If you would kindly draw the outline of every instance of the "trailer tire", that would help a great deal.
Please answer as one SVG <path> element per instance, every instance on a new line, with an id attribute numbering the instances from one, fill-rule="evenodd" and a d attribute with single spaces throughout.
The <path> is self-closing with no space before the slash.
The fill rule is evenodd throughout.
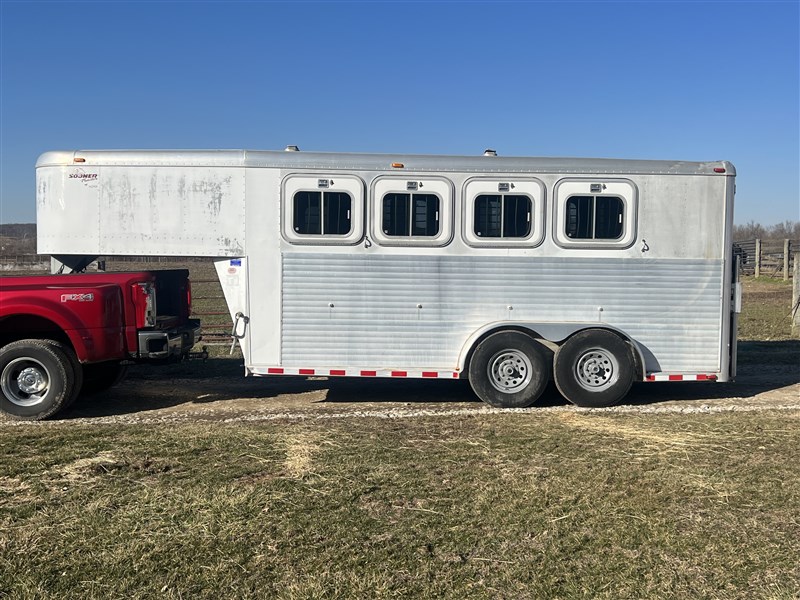
<path id="1" fill-rule="evenodd" d="M 127 372 L 127 366 L 118 361 L 108 361 L 103 363 L 88 364 L 83 367 L 84 374 L 83 393 L 88 394 L 95 394 L 107 390 L 121 382 L 124 378 Z"/>
<path id="2" fill-rule="evenodd" d="M 46 339 L 41 341 L 59 349 L 67 358 L 71 368 L 73 384 L 73 391 L 64 403 L 61 409 L 66 409 L 72 405 L 82 392 L 83 380 L 83 368 L 78 359 L 74 351 L 68 346 L 59 341 Z"/>
<path id="3" fill-rule="evenodd" d="M 21 420 L 42 420 L 61 410 L 76 388 L 72 366 L 68 357 L 62 349 L 50 341 L 35 339 L 25 339 L 9 343 L 0 349 L 0 409 L 9 416 Z"/>
<path id="4" fill-rule="evenodd" d="M 554 360 L 554 377 L 557 388 L 564 397 L 576 406 L 597 408 L 615 405 L 623 399 L 630 389 L 634 379 L 635 363 L 632 347 L 619 336 L 609 331 L 600 329 L 591 329 L 578 332 L 568 339 L 557 351 Z"/>
<path id="5" fill-rule="evenodd" d="M 474 351 L 469 364 L 468 375 L 471 387 L 479 398 L 491 406 L 502 408 L 522 408 L 531 406 L 537 401 L 546 387 L 549 377 L 549 365 L 545 349 L 530 336 L 518 331 L 502 331 L 493 334 L 481 341 Z"/>

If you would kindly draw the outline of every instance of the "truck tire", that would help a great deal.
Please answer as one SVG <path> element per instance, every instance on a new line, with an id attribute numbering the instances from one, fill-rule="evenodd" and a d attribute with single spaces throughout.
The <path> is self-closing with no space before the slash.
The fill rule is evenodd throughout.
<path id="1" fill-rule="evenodd" d="M 51 342 L 37 339 L 26 339 L 9 343 L 0 349 L 0 410 L 12 417 L 21 420 L 42 420 L 54 414 L 62 408 L 74 392 L 76 386 L 70 361 L 66 354 L 58 347 Z"/>
<path id="2" fill-rule="evenodd" d="M 617 335 L 609 331 L 600 329 L 591 329 L 578 332 L 568 339 L 557 351 L 554 361 L 554 376 L 556 385 L 561 394 L 574 405 L 595 408 L 611 406 L 622 400 L 629 391 L 633 381 L 635 370 L 633 350 L 629 344 Z"/>
<path id="3" fill-rule="evenodd" d="M 501 331 L 487 337 L 476 347 L 469 364 L 468 375 L 471 386 L 478 397 L 491 406 L 503 408 L 522 408 L 532 406 L 543 392 L 549 379 L 549 363 L 545 349 L 531 337 L 518 331 Z"/>
<path id="4" fill-rule="evenodd" d="M 84 379 L 82 392 L 86 394 L 94 394 L 108 389 L 120 383 L 124 378 L 127 372 L 127 366 L 118 361 L 108 361 L 106 362 L 84 365 L 83 369 Z"/>
<path id="5" fill-rule="evenodd" d="M 62 407 L 63 410 L 72 405 L 79 396 L 81 392 L 83 384 L 83 369 L 74 351 L 68 346 L 60 342 L 53 340 L 41 340 L 44 342 L 61 350 L 67 358 L 72 370 L 72 377 L 74 382 L 73 391 Z"/>

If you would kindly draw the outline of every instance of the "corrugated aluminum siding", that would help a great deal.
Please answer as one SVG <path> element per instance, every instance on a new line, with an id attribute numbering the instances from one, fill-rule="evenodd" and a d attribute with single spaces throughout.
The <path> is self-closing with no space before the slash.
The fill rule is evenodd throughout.
<path id="1" fill-rule="evenodd" d="M 721 261 L 581 258 L 418 256 L 364 256 L 293 253 L 283 255 L 282 340 L 282 364 L 304 366 L 320 365 L 454 368 L 463 344 L 475 330 L 493 321 L 576 322 L 602 321 L 628 333 L 654 355 L 657 365 L 648 358 L 648 370 L 713 372 L 720 369 L 720 333 Z"/>

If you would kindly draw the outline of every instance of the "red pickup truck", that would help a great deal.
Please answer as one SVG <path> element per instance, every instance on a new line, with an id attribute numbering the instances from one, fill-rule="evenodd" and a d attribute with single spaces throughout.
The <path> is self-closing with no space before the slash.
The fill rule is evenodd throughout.
<path id="1" fill-rule="evenodd" d="M 122 378 L 128 362 L 167 362 L 184 358 L 200 337 L 199 321 L 191 319 L 191 287 L 187 270 L 129 272 L 9 277 L 0 277 L 0 411 L 14 418 L 29 420 L 44 419 L 69 406 L 82 392 L 97 391 L 111 386 Z"/>

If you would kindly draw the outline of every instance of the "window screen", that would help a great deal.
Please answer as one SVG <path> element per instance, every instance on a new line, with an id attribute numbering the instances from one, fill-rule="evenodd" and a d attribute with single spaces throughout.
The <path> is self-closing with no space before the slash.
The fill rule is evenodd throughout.
<path id="1" fill-rule="evenodd" d="M 433 237 L 439 234 L 439 197 L 431 194 L 388 193 L 383 198 L 382 232 L 388 236 L 398 236 Z"/>
<path id="2" fill-rule="evenodd" d="M 485 238 L 524 238 L 530 234 L 532 225 L 532 203 L 529 196 L 506 194 L 504 195 L 478 195 L 475 200 L 474 231 L 477 236 Z"/>
<path id="3" fill-rule="evenodd" d="M 352 200 L 349 194 L 341 192 L 299 191 L 293 196 L 293 227 L 295 232 L 302 235 L 347 235 L 351 230 L 351 206 Z"/>
<path id="4" fill-rule="evenodd" d="M 619 239 L 622 235 L 623 226 L 624 204 L 621 198 L 613 196 L 571 196 L 566 203 L 566 235 L 572 239 Z"/>

